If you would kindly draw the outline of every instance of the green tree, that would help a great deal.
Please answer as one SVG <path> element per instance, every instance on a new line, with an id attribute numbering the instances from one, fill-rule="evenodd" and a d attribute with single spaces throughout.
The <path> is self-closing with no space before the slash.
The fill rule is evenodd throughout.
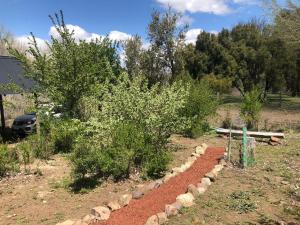
<path id="1" fill-rule="evenodd" d="M 143 53 L 142 46 L 143 45 L 141 37 L 136 35 L 125 42 L 124 46 L 125 56 L 125 63 L 126 69 L 128 73 L 131 78 L 137 74 L 139 74 L 141 71 L 141 63 L 142 59 L 141 58 Z"/>
<path id="2" fill-rule="evenodd" d="M 243 96 L 245 93 L 250 91 L 256 86 L 264 87 L 265 84 L 266 74 L 265 72 L 270 59 L 270 54 L 266 45 L 267 35 L 267 28 L 262 24 L 256 21 L 252 21 L 252 22 L 244 24 L 239 24 L 232 29 L 231 34 L 233 45 L 230 50 L 231 54 L 234 58 L 237 64 L 237 68 L 236 73 L 234 79 L 234 84 L 238 89 Z"/>
<path id="3" fill-rule="evenodd" d="M 113 81 L 119 73 L 120 69 L 119 57 L 117 53 L 117 44 L 112 42 L 107 38 L 94 40 L 90 42 L 82 41 L 77 42 L 74 37 L 74 31 L 68 29 L 64 21 L 63 13 L 61 11 L 60 14 L 55 14 L 55 17 L 50 17 L 54 26 L 59 36 L 58 38 L 52 36 L 48 46 L 51 51 L 47 54 L 43 53 L 39 48 L 33 34 L 28 53 L 32 57 L 30 58 L 16 49 L 11 48 L 10 52 L 22 61 L 28 76 L 37 82 L 39 93 L 45 93 L 47 97 L 57 105 L 62 105 L 65 115 L 77 118 L 79 117 L 78 108 L 79 100 L 85 96 L 96 95 L 101 98 L 101 89 L 104 83 Z"/>
<path id="4" fill-rule="evenodd" d="M 256 87 L 250 91 L 245 93 L 244 97 L 241 104 L 241 115 L 246 124 L 249 129 L 255 128 L 258 129 L 258 123 L 261 115 L 260 115 L 262 107 L 261 97 L 262 93 L 260 89 Z"/>
<path id="5" fill-rule="evenodd" d="M 148 27 L 148 37 L 151 45 L 148 51 L 148 62 L 153 67 L 151 68 L 154 72 L 149 74 L 156 76 L 157 81 L 175 81 L 176 76 L 180 74 L 183 68 L 182 56 L 181 55 L 182 48 L 184 44 L 185 34 L 187 26 L 178 26 L 179 19 L 181 18 L 181 15 L 175 12 L 174 13 L 170 7 L 165 13 L 161 13 L 155 10 L 152 14 L 152 19 Z"/>

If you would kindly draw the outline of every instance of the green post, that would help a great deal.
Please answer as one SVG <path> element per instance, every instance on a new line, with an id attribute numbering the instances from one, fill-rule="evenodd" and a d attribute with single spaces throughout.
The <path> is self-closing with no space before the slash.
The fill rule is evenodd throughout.
<path id="1" fill-rule="evenodd" d="M 242 157 L 243 167 L 246 168 L 248 163 L 247 154 L 247 129 L 245 126 L 243 129 L 243 136 L 242 151 Z"/>

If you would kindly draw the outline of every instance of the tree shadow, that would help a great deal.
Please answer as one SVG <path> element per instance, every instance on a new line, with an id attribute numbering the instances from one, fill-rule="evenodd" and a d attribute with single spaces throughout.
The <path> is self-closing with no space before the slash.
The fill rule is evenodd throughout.
<path id="1" fill-rule="evenodd" d="M 266 108 L 279 110 L 296 111 L 300 110 L 300 98 L 292 97 L 285 95 L 282 96 L 282 100 L 280 102 L 280 96 L 278 95 L 268 95 L 267 101 L 265 105 Z"/>
<path id="2" fill-rule="evenodd" d="M 241 99 L 242 100 L 240 96 L 224 95 L 222 98 L 222 103 L 225 104 L 237 104 L 241 103 Z"/>
<path id="3" fill-rule="evenodd" d="M 71 183 L 69 187 L 70 187 L 71 191 L 75 193 L 76 194 L 81 193 L 85 193 L 94 189 L 98 186 L 101 185 L 102 181 L 100 181 L 98 177 L 92 176 L 94 177 L 88 177 L 77 179 L 76 179 Z"/>

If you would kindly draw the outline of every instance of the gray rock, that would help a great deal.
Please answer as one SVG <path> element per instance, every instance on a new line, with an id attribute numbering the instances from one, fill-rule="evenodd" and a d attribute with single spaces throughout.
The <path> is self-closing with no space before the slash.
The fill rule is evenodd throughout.
<path id="1" fill-rule="evenodd" d="M 121 208 L 121 205 L 116 201 L 112 201 L 114 202 L 109 202 L 107 206 L 108 206 L 108 207 L 111 211 L 115 211 Z"/>
<path id="2" fill-rule="evenodd" d="M 207 188 L 203 187 L 199 186 L 201 187 L 197 187 L 197 192 L 198 190 L 199 195 L 202 195 L 206 192 Z"/>
<path id="3" fill-rule="evenodd" d="M 185 194 L 184 194 L 177 196 L 176 201 L 180 203 L 180 205 L 181 203 L 183 207 L 189 207 L 193 205 L 194 203 L 194 199 L 195 199 L 193 195 L 191 193 L 187 193 Z"/>
<path id="4" fill-rule="evenodd" d="M 201 179 L 201 183 L 205 186 L 207 187 L 211 185 L 211 181 L 210 178 L 205 177 Z"/>
<path id="5" fill-rule="evenodd" d="M 91 214 L 97 217 L 98 220 L 107 220 L 110 216 L 111 211 L 106 207 L 102 206 L 97 206 L 99 207 L 96 207 L 91 210 Z"/>
<path id="6" fill-rule="evenodd" d="M 88 224 L 94 221 L 96 218 L 94 215 L 88 214 L 90 215 L 86 215 L 82 220 L 84 222 L 88 223 Z"/>
<path id="7" fill-rule="evenodd" d="M 220 165 L 216 165 L 214 168 L 215 171 L 220 172 L 223 168 L 223 166 L 219 164 Z"/>
<path id="8" fill-rule="evenodd" d="M 143 197 L 144 193 L 140 191 L 136 190 L 138 191 L 134 191 L 132 194 L 132 198 L 135 199 L 139 199 Z"/>
<path id="9" fill-rule="evenodd" d="M 195 198 L 199 196 L 200 194 L 196 186 L 194 185 L 189 185 L 188 188 L 188 192 L 192 194 Z"/>
<path id="10" fill-rule="evenodd" d="M 130 194 L 124 194 L 126 195 L 122 195 L 119 200 L 119 203 L 121 207 L 127 206 L 131 200 L 132 199 L 132 195 Z"/>
<path id="11" fill-rule="evenodd" d="M 165 208 L 165 212 L 168 218 L 169 217 L 174 216 L 178 214 L 179 210 L 173 205 L 166 205 Z"/>
<path id="12" fill-rule="evenodd" d="M 219 163 L 219 164 L 223 166 L 227 166 L 227 161 L 226 163 L 225 159 L 221 159 Z"/>
<path id="13" fill-rule="evenodd" d="M 147 221 L 145 225 L 159 225 L 159 221 L 157 215 L 154 215 L 150 217 Z"/>
<path id="14" fill-rule="evenodd" d="M 216 174 L 212 172 L 208 172 L 210 173 L 205 174 L 205 177 L 209 178 L 212 182 L 215 182 L 216 178 Z"/>
<path id="15" fill-rule="evenodd" d="M 168 221 L 167 216 L 165 212 L 162 212 L 157 214 L 158 220 L 158 224 L 161 225 L 167 222 Z"/>

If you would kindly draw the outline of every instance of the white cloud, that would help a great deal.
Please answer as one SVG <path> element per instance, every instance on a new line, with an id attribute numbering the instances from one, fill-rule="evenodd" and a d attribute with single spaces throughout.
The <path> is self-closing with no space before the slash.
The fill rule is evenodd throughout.
<path id="1" fill-rule="evenodd" d="M 234 12 L 234 11 L 231 7 L 235 4 L 239 5 L 248 4 L 246 5 L 258 4 L 259 0 L 155 0 L 163 6 L 166 7 L 170 6 L 176 10 L 181 12 L 200 13 L 210 13 L 218 15 L 228 14 L 229 13 Z"/>
<path id="2" fill-rule="evenodd" d="M 132 36 L 126 33 L 118 31 L 111 31 L 108 36 L 111 40 L 116 41 L 124 41 L 130 39 Z"/>
<path id="3" fill-rule="evenodd" d="M 88 32 L 84 29 L 79 26 L 70 24 L 67 24 L 66 26 L 69 31 L 74 33 L 74 37 L 76 40 L 77 41 L 82 40 L 91 41 L 96 39 L 97 37 L 98 39 L 102 37 L 101 35 L 94 33 L 90 33 Z M 50 35 L 48 36 L 52 36 L 55 38 L 59 38 L 59 34 L 54 26 L 51 26 L 48 34 Z"/>
<path id="4" fill-rule="evenodd" d="M 186 12 L 195 13 L 200 12 L 207 13 L 211 13 L 219 15 L 224 14 L 230 13 L 231 11 L 230 7 L 226 4 L 228 2 L 225 0 L 156 0 L 157 2 L 166 7 L 170 6 L 176 10 L 182 12 Z"/>
<path id="5" fill-rule="evenodd" d="M 99 38 L 104 37 L 104 35 L 97 34 L 95 33 L 91 33 L 87 31 L 81 27 L 76 25 L 68 24 L 66 26 L 69 30 L 73 32 L 74 37 L 76 40 L 77 41 L 81 40 L 85 40 L 89 42 L 96 39 L 101 39 Z M 111 31 L 108 35 L 109 38 L 114 41 L 123 41 L 128 39 L 132 37 L 132 36 L 126 33 L 119 31 Z M 53 26 L 51 26 L 49 31 L 49 35 L 54 37 L 55 38 L 59 38 L 59 35 L 55 27 Z"/>
<path id="6" fill-rule="evenodd" d="M 185 43 L 188 44 L 192 44 L 196 43 L 197 38 L 200 33 L 203 32 L 203 29 L 192 29 L 188 31 L 187 30 Z"/>
<path id="7" fill-rule="evenodd" d="M 25 36 L 20 36 L 15 38 L 16 44 L 16 45 L 22 49 L 28 49 L 33 40 L 31 36 L 29 36 L 23 35 Z M 46 43 L 47 41 L 37 37 L 35 37 L 36 42 L 39 49 L 43 51 L 47 51 L 48 49 L 48 47 Z"/>
<path id="8" fill-rule="evenodd" d="M 185 41 L 186 44 L 195 44 L 197 40 L 198 35 L 202 32 L 203 32 L 203 29 L 198 28 L 196 29 L 192 29 L 187 31 Z M 208 32 L 216 35 L 219 33 L 217 31 L 213 30 Z"/>

